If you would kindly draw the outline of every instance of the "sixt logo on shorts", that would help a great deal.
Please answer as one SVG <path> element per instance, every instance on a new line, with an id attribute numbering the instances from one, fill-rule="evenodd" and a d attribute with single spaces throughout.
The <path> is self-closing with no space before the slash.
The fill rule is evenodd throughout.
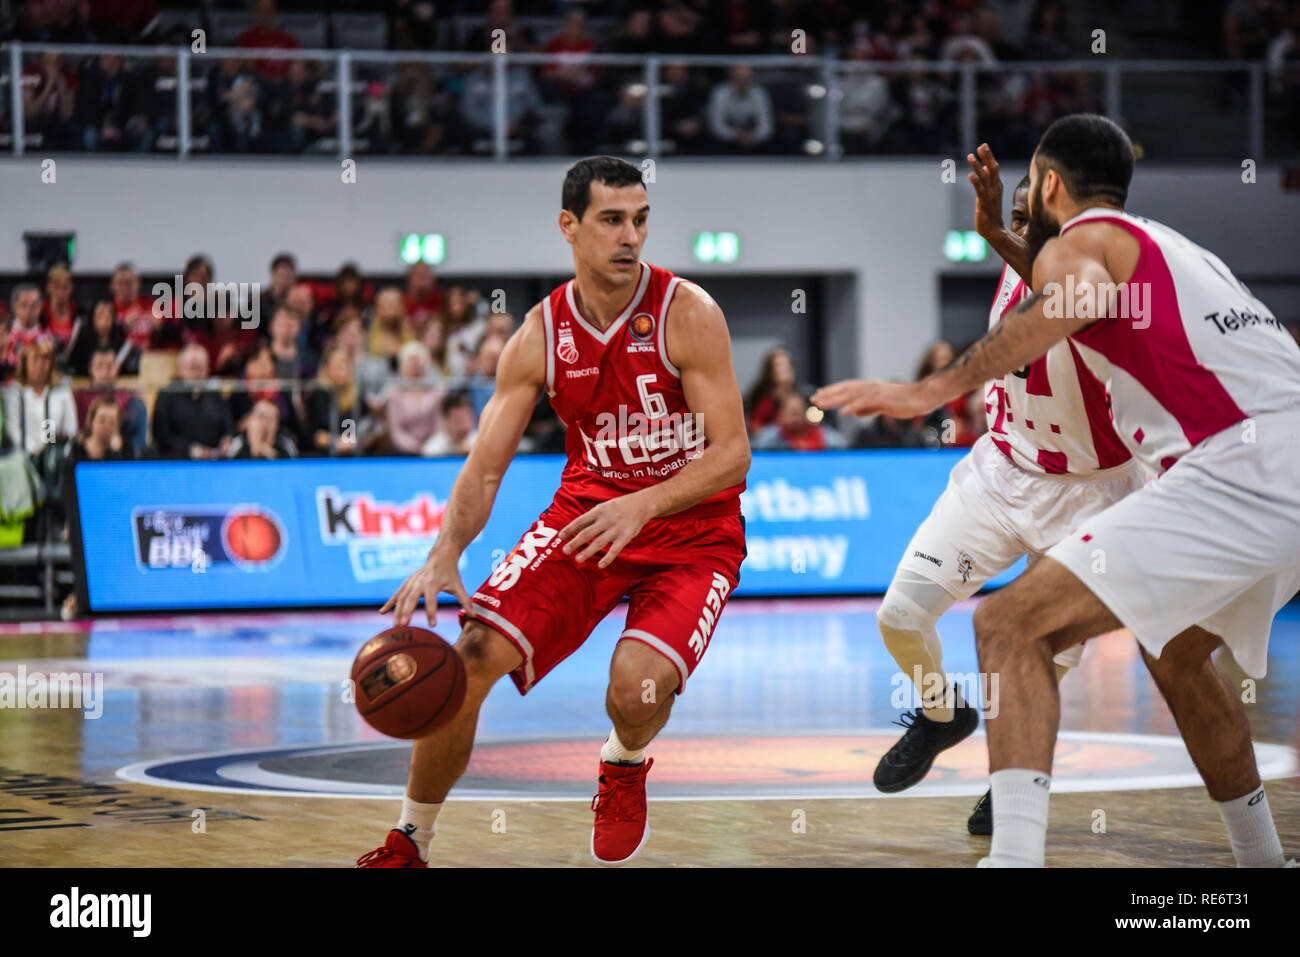
<path id="1" fill-rule="evenodd" d="M 516 584 L 526 567 L 534 567 L 550 554 L 559 543 L 552 544 L 559 532 L 546 526 L 540 518 L 533 528 L 524 534 L 521 540 L 493 571 L 488 581 L 489 586 L 501 591 L 509 590 Z"/>
<path id="2" fill-rule="evenodd" d="M 381 502 L 368 492 L 341 492 L 333 486 L 316 488 L 319 528 L 322 542 L 327 545 L 346 545 L 354 578 L 358 583 L 406 578 L 422 565 L 440 530 L 445 506 L 429 494 L 420 494 L 405 502 Z"/>
<path id="3" fill-rule="evenodd" d="M 202 572 L 215 565 L 232 565 L 245 570 L 263 570 L 282 556 L 287 539 L 284 527 L 278 516 L 258 505 L 242 504 L 216 507 L 138 507 L 131 512 L 137 566 L 150 570 L 173 569 Z"/>
<path id="4" fill-rule="evenodd" d="M 701 659 L 715 626 L 723 605 L 730 590 L 730 585 L 725 577 L 715 571 L 711 588 L 696 627 L 689 640 L 689 645 L 695 653 L 697 661 Z"/>

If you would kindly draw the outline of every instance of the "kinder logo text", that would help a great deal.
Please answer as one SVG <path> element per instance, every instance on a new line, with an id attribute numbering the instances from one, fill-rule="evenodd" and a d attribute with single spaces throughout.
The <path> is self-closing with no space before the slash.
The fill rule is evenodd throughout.
<path id="1" fill-rule="evenodd" d="M 85 719 L 99 719 L 103 712 L 103 673 L 54 673 L 28 672 L 25 665 L 19 664 L 14 673 L 0 672 L 0 710 L 31 709 L 83 709 Z"/>
<path id="2" fill-rule="evenodd" d="M 82 894 L 75 885 L 68 894 L 56 894 L 51 899 L 50 926 L 54 928 L 129 928 L 135 938 L 148 937 L 151 932 L 151 894 Z"/>
<path id="3" fill-rule="evenodd" d="M 342 493 L 335 487 L 317 488 L 321 538 L 327 543 L 359 538 L 393 538 L 437 536 L 446 506 L 430 495 L 422 494 L 404 503 L 378 501 L 369 493 Z"/>
<path id="4" fill-rule="evenodd" d="M 699 662 L 706 648 L 730 589 L 730 584 L 724 576 L 714 572 L 712 585 L 696 627 L 688 642 Z"/>
<path id="5" fill-rule="evenodd" d="M 507 591 L 515 585 L 526 568 L 534 567 L 551 554 L 555 547 L 559 544 L 556 540 L 559 531 L 549 528 L 540 519 L 532 529 L 525 534 L 518 545 L 511 551 L 493 571 L 488 581 L 489 585 L 499 591 Z"/>

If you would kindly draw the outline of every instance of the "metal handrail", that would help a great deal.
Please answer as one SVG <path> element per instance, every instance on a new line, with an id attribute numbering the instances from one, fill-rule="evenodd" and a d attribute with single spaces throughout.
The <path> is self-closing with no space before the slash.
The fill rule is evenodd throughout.
<path id="1" fill-rule="evenodd" d="M 1128 60 L 1105 58 L 1052 61 L 848 61 L 821 55 L 622 54 L 606 53 L 503 53 L 326 49 L 290 50 L 209 46 L 200 55 L 187 46 L 29 43 L 14 41 L 0 44 L 0 51 L 7 52 L 11 77 L 21 77 L 23 55 L 51 53 L 80 56 L 113 55 L 134 59 L 174 58 L 177 62 L 177 155 L 183 158 L 192 151 L 190 96 L 194 59 L 303 60 L 333 63 L 336 89 L 353 91 L 354 66 L 367 64 L 492 65 L 493 93 L 491 107 L 493 158 L 500 162 L 508 158 L 508 69 L 514 65 L 583 65 L 641 68 L 645 90 L 661 90 L 659 78 L 664 64 L 704 67 L 746 66 L 808 70 L 821 88 L 809 101 L 822 111 L 822 158 L 833 161 L 842 155 L 839 140 L 839 78 L 859 73 L 949 75 L 958 77 L 960 138 L 970 149 L 974 146 L 978 105 L 976 77 L 983 74 L 1017 75 L 1032 72 L 1104 74 L 1106 81 L 1103 94 L 1105 114 L 1114 119 L 1120 118 L 1120 79 L 1126 74 L 1179 73 L 1248 73 L 1248 144 L 1251 157 L 1264 161 L 1264 79 L 1268 66 L 1261 60 Z M 659 157 L 663 144 L 657 95 L 645 98 L 643 131 L 645 156 Z M 13 156 L 25 155 L 22 83 L 10 82 Z M 339 98 L 338 157 L 348 159 L 353 150 L 351 97 L 342 91 Z"/>

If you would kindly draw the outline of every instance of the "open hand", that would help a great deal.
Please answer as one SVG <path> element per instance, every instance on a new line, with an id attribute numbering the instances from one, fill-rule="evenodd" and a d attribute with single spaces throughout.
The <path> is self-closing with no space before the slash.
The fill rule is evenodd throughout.
<path id="1" fill-rule="evenodd" d="M 598 563 L 599 568 L 608 567 L 627 544 L 639 533 L 651 516 L 645 510 L 635 494 L 622 496 L 600 503 L 571 522 L 560 532 L 561 538 L 570 539 L 563 547 L 564 554 L 576 554 L 576 562 L 581 563 L 604 551 L 604 555 Z"/>

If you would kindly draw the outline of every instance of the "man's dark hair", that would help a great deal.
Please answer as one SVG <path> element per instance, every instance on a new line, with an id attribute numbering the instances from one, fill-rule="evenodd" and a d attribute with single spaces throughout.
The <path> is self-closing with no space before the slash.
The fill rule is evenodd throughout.
<path id="1" fill-rule="evenodd" d="M 562 189 L 562 207 L 581 220 L 590 203 L 590 185 L 594 180 L 614 188 L 642 185 L 642 176 L 639 169 L 623 160 L 609 156 L 597 156 L 583 159 L 574 164 L 567 172 Z"/>
<path id="2" fill-rule="evenodd" d="M 467 407 L 473 410 L 473 403 L 469 394 L 462 390 L 457 390 L 449 393 L 444 397 L 441 403 L 441 412 L 444 417 L 448 416 L 453 409 L 460 407 Z"/>
<path id="3" fill-rule="evenodd" d="M 283 252 L 276 255 L 272 260 L 270 266 L 271 271 L 273 272 L 282 265 L 287 265 L 296 271 L 296 262 L 293 256 L 288 253 Z"/>
<path id="4" fill-rule="evenodd" d="M 212 262 L 205 254 L 196 254 L 187 260 L 184 269 L 184 275 L 188 275 L 201 265 L 205 265 L 210 272 L 215 272 Z"/>
<path id="5" fill-rule="evenodd" d="M 1040 175 L 1048 169 L 1055 169 L 1061 177 L 1070 196 L 1076 200 L 1097 199 L 1123 207 L 1134 170 L 1135 158 L 1131 141 L 1121 128 L 1111 120 L 1097 114 L 1074 114 L 1055 120 L 1043 134 L 1036 151 Z"/>

